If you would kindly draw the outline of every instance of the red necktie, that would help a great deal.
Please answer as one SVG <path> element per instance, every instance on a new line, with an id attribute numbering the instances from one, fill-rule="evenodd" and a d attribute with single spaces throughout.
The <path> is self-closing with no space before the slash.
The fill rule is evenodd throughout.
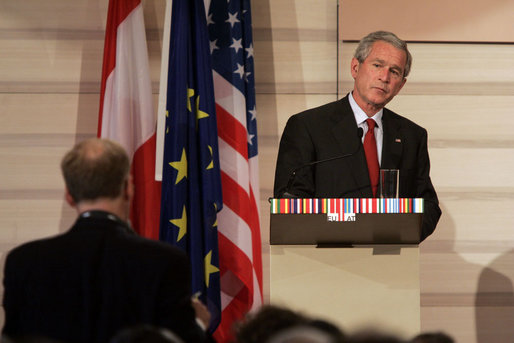
<path id="1" fill-rule="evenodd" d="M 364 141 L 364 148 L 369 174 L 370 181 L 374 197 L 376 197 L 378 187 L 379 175 L 379 165 L 378 158 L 376 141 L 374 133 L 374 129 L 376 124 L 374 120 L 370 118 L 366 120 L 368 126 L 368 130 L 365 136 Z"/>

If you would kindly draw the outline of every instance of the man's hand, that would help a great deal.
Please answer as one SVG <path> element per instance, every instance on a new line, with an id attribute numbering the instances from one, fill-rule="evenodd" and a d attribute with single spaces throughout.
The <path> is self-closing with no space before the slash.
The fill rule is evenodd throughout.
<path id="1" fill-rule="evenodd" d="M 203 325 L 203 329 L 206 330 L 209 326 L 211 315 L 208 310 L 206 306 L 198 299 L 193 297 L 192 301 L 192 305 L 195 311 L 195 313 L 197 321 Z"/>

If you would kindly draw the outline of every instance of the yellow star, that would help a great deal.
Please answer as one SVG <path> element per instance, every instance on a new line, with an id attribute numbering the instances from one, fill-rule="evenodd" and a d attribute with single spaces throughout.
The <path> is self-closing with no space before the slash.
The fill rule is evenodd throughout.
<path id="1" fill-rule="evenodd" d="M 213 157 L 213 151 L 212 147 L 208 145 L 208 147 L 211 157 L 211 161 L 207 167 L 206 166 L 206 170 L 213 169 L 214 165 L 214 161 L 212 157 Z"/>
<path id="2" fill-rule="evenodd" d="M 205 112 L 200 110 L 199 107 L 200 96 L 199 95 L 196 99 L 196 110 L 197 120 L 200 119 L 204 118 L 209 117 L 209 114 Z"/>
<path id="3" fill-rule="evenodd" d="M 184 148 L 182 152 L 182 155 L 180 161 L 170 162 L 169 165 L 176 169 L 178 172 L 177 171 L 177 176 L 175 184 L 178 184 L 183 178 L 187 178 L 187 158 L 186 153 Z"/>
<path id="4" fill-rule="evenodd" d="M 216 219 L 212 227 L 215 228 L 213 227 L 217 227 L 218 224 L 217 217 L 216 215 Z M 214 208 L 216 212 L 218 212 L 217 208 L 217 204 L 216 203 L 212 204 L 214 205 Z"/>
<path id="5" fill-rule="evenodd" d="M 169 116 L 169 112 L 167 109 L 165 114 L 166 118 L 170 117 Z M 170 133 L 169 132 L 169 126 L 166 126 L 166 134 Z"/>
<path id="6" fill-rule="evenodd" d="M 191 97 L 193 97 L 195 93 L 194 89 L 187 88 L 187 108 L 190 113 L 192 110 L 191 102 L 190 101 Z"/>
<path id="7" fill-rule="evenodd" d="M 204 260 L 205 266 L 205 278 L 206 286 L 209 287 L 209 284 L 210 274 L 214 273 L 219 271 L 219 269 L 215 266 L 211 264 L 212 256 L 212 249 L 205 257 L 205 262 Z"/>
<path id="8" fill-rule="evenodd" d="M 179 228 L 179 230 L 177 238 L 177 242 L 179 242 L 187 232 L 187 217 L 186 208 L 187 207 L 183 206 L 182 216 L 181 218 L 173 219 L 170 220 L 171 223 Z"/>

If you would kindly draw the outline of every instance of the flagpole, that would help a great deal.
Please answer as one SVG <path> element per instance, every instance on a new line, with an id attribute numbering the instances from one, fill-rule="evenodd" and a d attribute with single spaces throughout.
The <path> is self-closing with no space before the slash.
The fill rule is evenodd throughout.
<path id="1" fill-rule="evenodd" d="M 164 139 L 166 115 L 166 105 L 167 83 L 169 56 L 170 33 L 171 25 L 172 4 L 172 0 L 166 0 L 162 47 L 160 80 L 159 89 L 158 110 L 157 114 L 156 149 L 155 174 L 155 180 L 162 181 L 163 154 L 164 154 Z"/>

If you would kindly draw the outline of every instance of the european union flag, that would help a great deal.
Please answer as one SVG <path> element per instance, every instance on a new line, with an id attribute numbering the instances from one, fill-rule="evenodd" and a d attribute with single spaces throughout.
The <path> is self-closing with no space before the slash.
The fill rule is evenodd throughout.
<path id="1" fill-rule="evenodd" d="M 210 328 L 212 333 L 220 321 L 220 287 L 218 247 L 217 213 L 222 207 L 221 181 L 219 163 L 217 129 L 210 50 L 203 0 L 173 0 L 167 95 L 167 111 L 163 170 L 160 230 L 160 240 L 179 246 L 188 253 L 192 266 L 192 292 L 201 292 L 201 300 L 207 304 L 212 316 Z"/>

